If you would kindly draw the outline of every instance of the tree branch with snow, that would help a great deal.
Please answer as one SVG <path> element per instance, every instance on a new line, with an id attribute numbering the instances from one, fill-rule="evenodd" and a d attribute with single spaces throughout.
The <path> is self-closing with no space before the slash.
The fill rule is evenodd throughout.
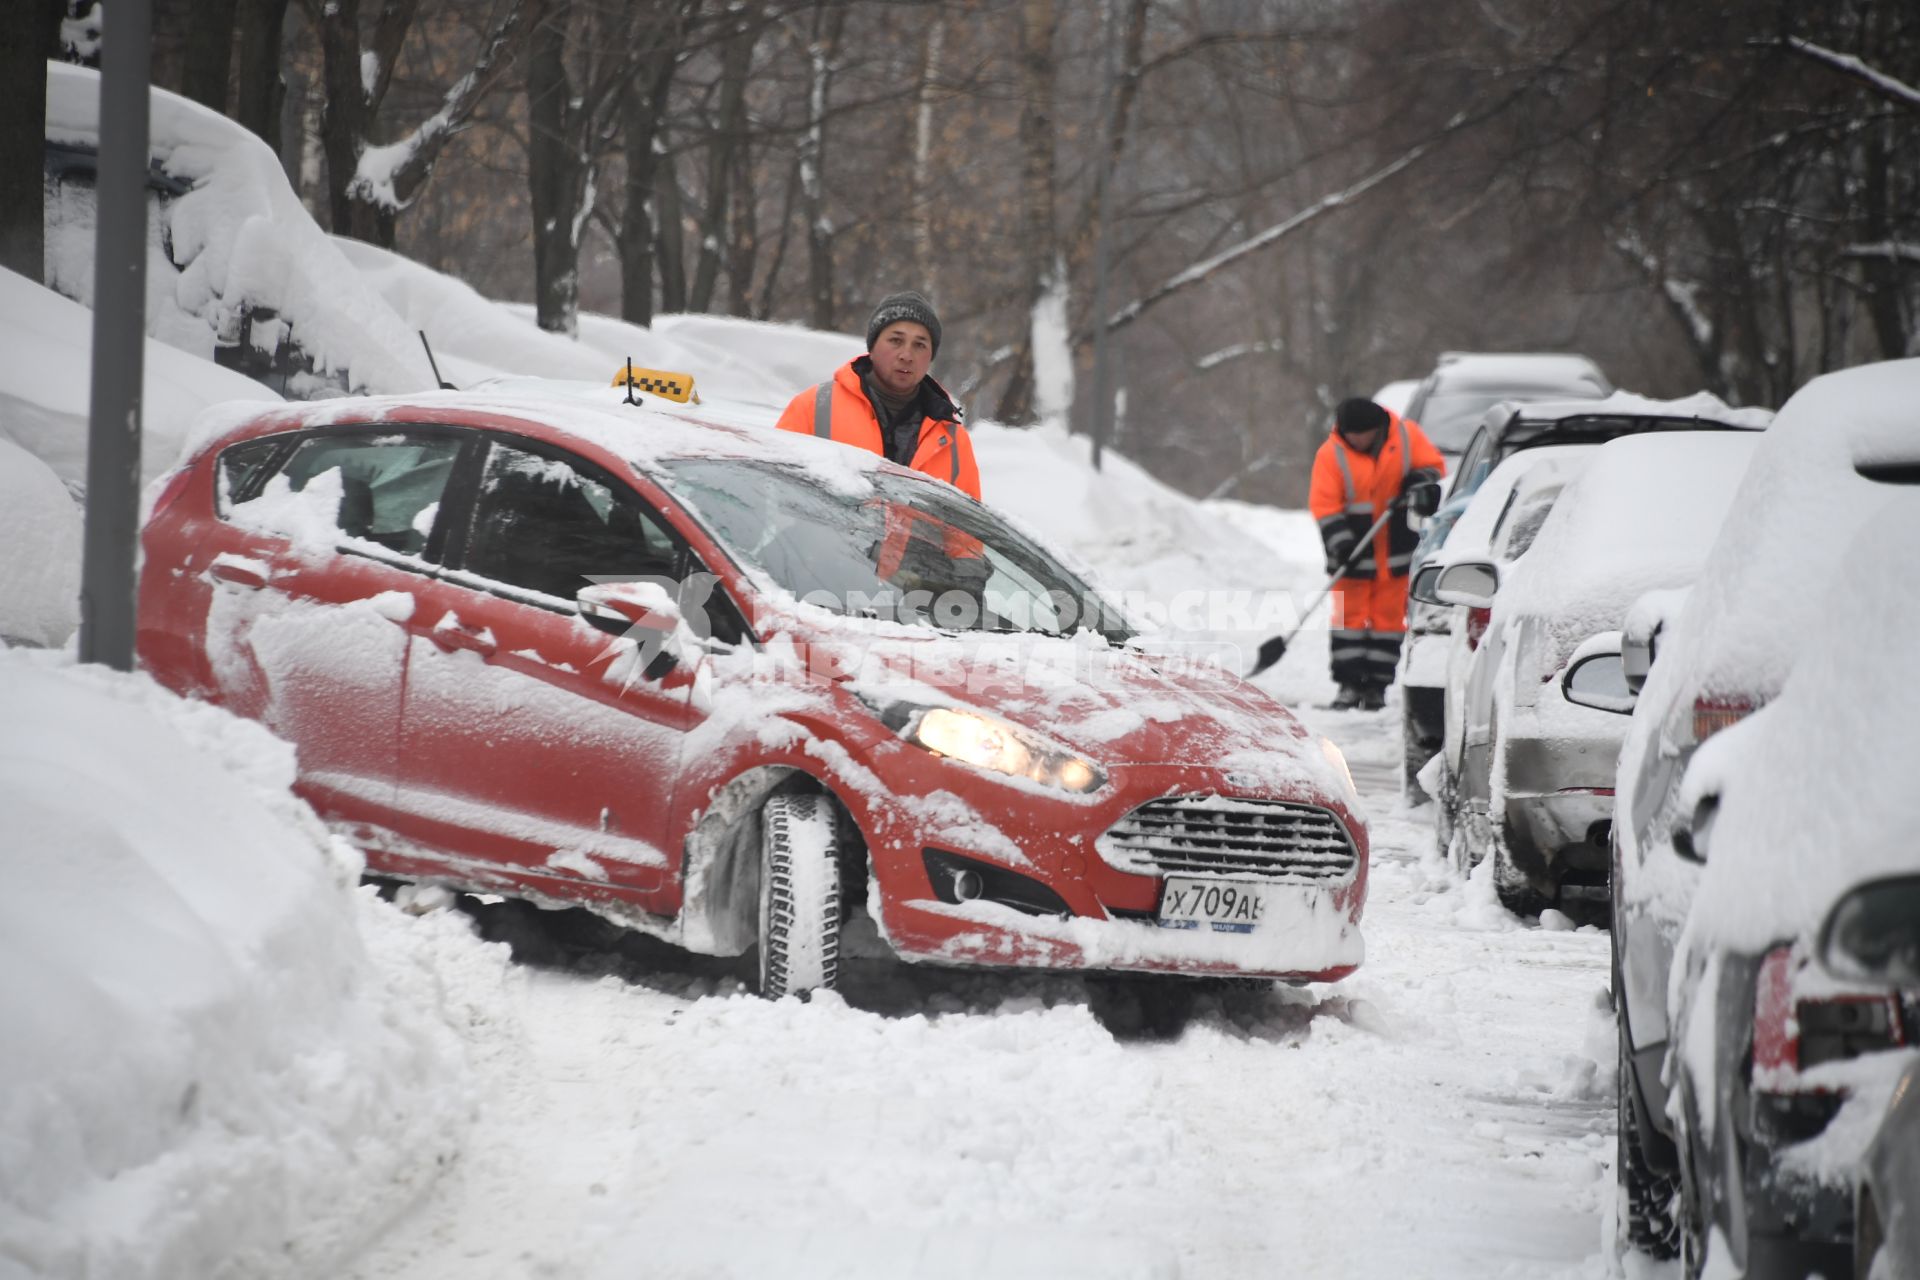
<path id="1" fill-rule="evenodd" d="M 1791 51 L 1862 81 L 1886 98 L 1911 109 L 1920 109 L 1920 89 L 1878 70 L 1856 56 L 1839 52 L 1799 37 L 1788 37 L 1784 43 Z"/>

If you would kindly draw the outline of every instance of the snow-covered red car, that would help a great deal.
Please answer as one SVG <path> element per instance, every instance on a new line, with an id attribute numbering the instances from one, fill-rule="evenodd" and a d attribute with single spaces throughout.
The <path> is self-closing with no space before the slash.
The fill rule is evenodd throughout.
<path id="1" fill-rule="evenodd" d="M 833 985 L 842 921 L 864 911 L 896 954 L 917 962 L 1337 980 L 1360 964 L 1369 839 L 1343 759 L 1267 695 L 1218 668 L 1148 651 L 1082 577 L 994 512 L 944 484 L 828 441 L 715 423 L 663 401 L 632 407 L 602 387 L 599 396 L 440 394 L 292 407 L 251 416 L 199 448 L 161 491 L 144 533 L 138 652 L 162 683 L 260 719 L 299 748 L 300 790 L 378 874 L 589 908 L 702 954 L 758 954 L 761 987 L 771 995 Z"/>

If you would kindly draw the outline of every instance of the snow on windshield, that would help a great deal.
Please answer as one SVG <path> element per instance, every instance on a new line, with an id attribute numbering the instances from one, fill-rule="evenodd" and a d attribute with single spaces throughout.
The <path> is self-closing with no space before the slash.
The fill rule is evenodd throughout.
<path id="1" fill-rule="evenodd" d="M 846 615 L 930 625 L 945 630 L 1031 631 L 1064 636 L 1085 625 L 1118 643 L 1127 638 L 1099 603 L 1096 593 L 1038 546 L 956 492 L 916 478 L 875 471 L 864 495 L 825 491 L 798 469 L 777 464 L 686 457 L 662 462 L 667 482 L 730 551 L 796 600 Z"/>

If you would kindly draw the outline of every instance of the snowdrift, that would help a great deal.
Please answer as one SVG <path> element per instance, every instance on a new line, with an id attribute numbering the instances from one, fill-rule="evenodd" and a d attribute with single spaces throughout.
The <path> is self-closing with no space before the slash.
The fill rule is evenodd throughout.
<path id="1" fill-rule="evenodd" d="M 164 693 L 146 679 L 63 665 L 53 654 L 0 653 L 0 852 L 10 876 L 0 907 L 0 1018 L 9 1030 L 0 1063 L 0 1272 L 41 1276 L 194 1277 L 318 1275 L 377 1231 L 450 1153 L 447 1124 L 465 1109 L 463 1052 L 439 1004 L 431 928 L 403 928 L 396 912 L 352 887 L 358 866 L 290 793 L 294 751 L 256 725 Z"/>
<path id="2" fill-rule="evenodd" d="M 0 347 L 7 355 L 0 363 L 0 436 L 40 458 L 75 494 L 84 490 L 91 382 L 92 311 L 16 273 L 0 268 Z M 144 345 L 142 479 L 148 482 L 178 462 L 195 419 L 207 406 L 228 401 L 279 402 L 281 397 L 256 381 L 150 338 Z"/>

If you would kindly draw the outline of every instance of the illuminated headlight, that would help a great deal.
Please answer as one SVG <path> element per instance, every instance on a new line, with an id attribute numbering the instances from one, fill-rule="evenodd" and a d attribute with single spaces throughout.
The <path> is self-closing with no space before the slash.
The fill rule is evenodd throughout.
<path id="1" fill-rule="evenodd" d="M 1078 793 L 1092 792 L 1106 781 L 1097 766 L 1010 724 L 972 711 L 941 707 L 921 710 L 907 721 L 902 732 L 906 739 L 939 755 L 979 768 Z"/>

